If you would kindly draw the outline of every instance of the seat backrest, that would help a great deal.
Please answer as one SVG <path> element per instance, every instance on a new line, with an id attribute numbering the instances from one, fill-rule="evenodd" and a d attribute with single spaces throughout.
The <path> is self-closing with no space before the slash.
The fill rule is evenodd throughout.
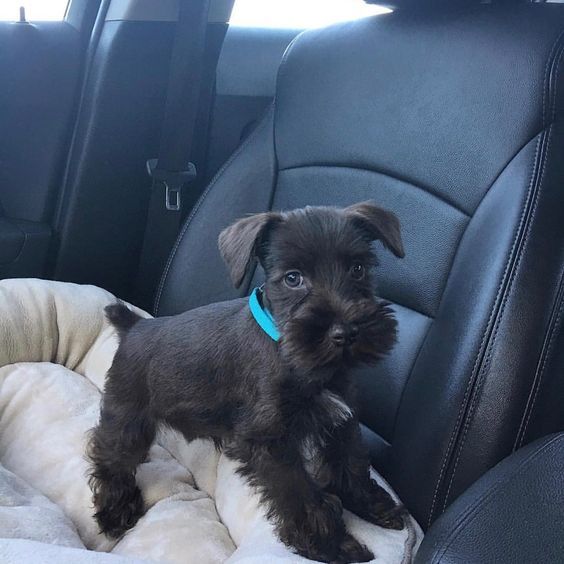
<path id="1" fill-rule="evenodd" d="M 371 198 L 401 218 L 406 257 L 402 260 L 380 251 L 379 293 L 395 304 L 399 325 L 399 344 L 379 366 L 359 371 L 361 414 L 374 463 L 386 475 L 420 523 L 425 527 L 462 491 L 504 456 L 533 438 L 564 427 L 564 353 L 562 324 L 564 248 L 564 73 L 560 73 L 564 48 L 564 5 L 505 3 L 498 5 L 468 5 L 454 9 L 399 9 L 394 13 L 304 33 L 290 47 L 280 68 L 274 107 L 210 185 L 186 223 L 163 278 L 156 305 L 159 316 L 239 295 L 231 286 L 215 245 L 219 231 L 234 219 L 251 212 L 319 204 L 345 205 Z"/>

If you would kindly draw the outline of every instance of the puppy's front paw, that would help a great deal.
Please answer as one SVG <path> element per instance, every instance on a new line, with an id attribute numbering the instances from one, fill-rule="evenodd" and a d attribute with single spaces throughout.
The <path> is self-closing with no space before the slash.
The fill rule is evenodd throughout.
<path id="1" fill-rule="evenodd" d="M 391 508 L 382 509 L 374 508 L 377 510 L 370 512 L 370 516 L 367 516 L 368 520 L 374 524 L 387 529 L 398 530 L 403 530 L 406 525 L 407 512 L 403 506 L 399 505 Z"/>
<path id="2" fill-rule="evenodd" d="M 306 506 L 306 526 L 311 530 L 313 537 L 329 537 L 338 534 L 338 530 L 344 526 L 342 519 L 342 512 L 343 510 L 341 501 L 337 496 L 324 492 L 316 503 Z"/>
<path id="3" fill-rule="evenodd" d="M 348 504 L 352 511 L 362 518 L 374 524 L 387 529 L 400 530 L 404 529 L 407 512 L 402 505 L 397 505 L 391 495 L 374 481 L 370 480 L 368 486 L 355 493 L 353 503 Z"/>
<path id="4" fill-rule="evenodd" d="M 114 539 L 118 539 L 124 535 L 127 530 L 131 529 L 145 512 L 144 502 L 138 486 L 121 490 L 108 490 L 102 503 L 98 495 L 97 511 L 95 517 L 101 532 Z"/>
<path id="5" fill-rule="evenodd" d="M 284 542 L 301 555 L 312 560 L 337 564 L 347 564 L 357 562 L 368 562 L 374 558 L 372 552 L 346 532 L 342 516 L 342 502 L 337 496 L 324 492 L 314 503 L 305 505 L 305 520 L 300 524 L 296 523 L 282 535 Z"/>
<path id="6" fill-rule="evenodd" d="M 336 562 L 339 555 L 339 542 L 345 533 L 344 523 L 342 519 L 342 505 L 340 500 L 337 496 L 323 492 L 313 500 L 303 505 L 300 513 L 281 523 L 279 530 L 280 538 L 287 546 L 303 556 L 312 560 L 324 562 Z"/>
<path id="7" fill-rule="evenodd" d="M 366 547 L 359 542 L 350 534 L 346 533 L 339 547 L 337 558 L 330 563 L 333 564 L 344 564 L 362 562 L 367 562 L 373 559 L 374 557 L 373 553 Z"/>

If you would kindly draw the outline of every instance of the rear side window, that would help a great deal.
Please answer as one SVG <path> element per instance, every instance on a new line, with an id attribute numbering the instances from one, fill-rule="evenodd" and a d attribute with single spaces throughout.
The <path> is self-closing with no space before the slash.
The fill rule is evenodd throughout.
<path id="1" fill-rule="evenodd" d="M 343 21 L 353 20 L 371 15 L 389 12 L 386 8 L 367 4 L 362 0 L 235 0 L 230 22 L 233 26 L 271 28 L 289 28 L 304 29 L 324 26 Z"/>
<path id="2" fill-rule="evenodd" d="M 20 8 L 22 5 L 25 9 L 26 20 L 31 21 L 63 21 L 69 0 L 0 0 L 0 21 L 18 21 L 20 18 Z"/>

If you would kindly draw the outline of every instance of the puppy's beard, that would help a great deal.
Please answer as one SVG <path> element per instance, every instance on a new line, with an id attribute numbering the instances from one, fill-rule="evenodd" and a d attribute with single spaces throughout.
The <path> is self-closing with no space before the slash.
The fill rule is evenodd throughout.
<path id="1" fill-rule="evenodd" d="M 285 327 L 286 331 L 283 333 L 281 347 L 282 353 L 285 361 L 298 370 L 310 373 L 321 368 L 343 365 L 344 352 L 342 347 L 336 347 L 326 335 L 327 329 L 319 330 L 316 323 L 311 323 L 296 321 L 290 321 Z"/>
<path id="2" fill-rule="evenodd" d="M 373 305 L 357 323 L 359 327 L 359 334 L 355 342 L 350 349 L 350 360 L 354 365 L 362 363 L 365 364 L 373 364 L 379 360 L 389 352 L 397 340 L 397 322 L 389 303 L 385 302 L 380 302 Z"/>
<path id="3" fill-rule="evenodd" d="M 349 304 L 344 315 L 340 316 L 345 322 L 358 325 L 359 333 L 354 343 L 344 346 L 338 346 L 330 338 L 328 333 L 337 315 L 320 307 L 305 308 L 298 314 L 285 321 L 282 332 L 281 349 L 285 361 L 298 370 L 309 372 L 324 368 L 352 367 L 362 363 L 373 364 L 389 352 L 396 341 L 396 330 L 397 324 L 390 306 L 384 302 L 363 301 L 357 304 Z"/>

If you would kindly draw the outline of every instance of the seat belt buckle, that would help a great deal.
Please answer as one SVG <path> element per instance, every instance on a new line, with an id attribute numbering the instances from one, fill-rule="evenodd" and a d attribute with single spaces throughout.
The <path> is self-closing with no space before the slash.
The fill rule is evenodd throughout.
<path id="1" fill-rule="evenodd" d="M 176 171 L 171 171 L 158 168 L 158 159 L 149 159 L 146 164 L 148 174 L 155 181 L 162 182 L 165 187 L 165 208 L 169 211 L 181 211 L 181 191 L 183 186 L 193 181 L 197 175 L 196 167 L 193 163 L 189 162 L 184 170 Z"/>
<path id="2" fill-rule="evenodd" d="M 181 211 L 181 188 L 170 188 L 166 181 L 164 182 L 165 188 L 165 206 L 168 211 Z"/>

